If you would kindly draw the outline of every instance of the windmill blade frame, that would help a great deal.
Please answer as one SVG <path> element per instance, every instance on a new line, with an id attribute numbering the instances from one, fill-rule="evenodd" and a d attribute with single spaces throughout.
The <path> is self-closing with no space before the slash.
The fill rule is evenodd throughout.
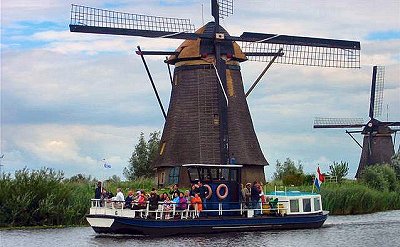
<path id="1" fill-rule="evenodd" d="M 234 40 L 241 42 L 241 49 L 246 53 L 258 52 L 271 53 L 276 53 L 279 49 L 283 49 L 284 56 L 279 58 L 274 62 L 285 64 L 301 65 L 325 67 L 350 68 L 360 68 L 360 42 L 343 40 L 294 36 L 274 34 L 244 32 L 240 37 L 233 37 Z M 269 62 L 272 58 L 268 56 L 253 56 L 248 59 L 254 61 Z"/>
<path id="2" fill-rule="evenodd" d="M 330 118 L 316 117 L 314 121 L 314 128 L 360 128 L 365 126 L 364 120 L 361 118 Z"/>
<path id="3" fill-rule="evenodd" d="M 190 39 L 197 39 L 198 35 L 194 33 L 195 27 L 190 21 L 190 19 L 171 18 L 127 13 L 95 8 L 72 4 L 71 9 L 71 18 L 69 27 L 71 32 L 78 32 L 104 34 L 122 35 L 133 36 L 138 36 L 154 38 Z"/>
<path id="4" fill-rule="evenodd" d="M 382 115 L 382 105 L 383 101 L 384 85 L 384 81 L 385 67 L 383 66 L 374 66 L 373 70 L 375 74 L 375 78 L 374 76 L 372 77 L 376 80 L 371 83 L 375 83 L 375 84 L 374 91 L 374 99 L 373 103 L 371 101 L 371 106 L 373 105 L 373 116 L 374 118 L 378 117 Z"/>

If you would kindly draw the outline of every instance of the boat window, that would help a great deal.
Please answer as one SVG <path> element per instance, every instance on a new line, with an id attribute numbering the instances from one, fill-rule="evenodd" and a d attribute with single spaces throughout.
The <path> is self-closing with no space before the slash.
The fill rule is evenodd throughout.
<path id="1" fill-rule="evenodd" d="M 304 198 L 303 201 L 303 212 L 311 212 L 311 199 L 309 198 Z"/>
<path id="2" fill-rule="evenodd" d="M 290 199 L 290 212 L 299 212 L 299 200 L 297 199 L 294 200 L 293 198 L 291 201 Z"/>
<path id="3" fill-rule="evenodd" d="M 202 181 L 210 181 L 212 179 L 210 169 L 208 168 L 201 168 L 199 169 L 200 175 L 200 177 Z"/>
<path id="4" fill-rule="evenodd" d="M 223 181 L 228 180 L 229 178 L 229 170 L 227 168 L 224 168 L 220 169 L 220 180 Z"/>
<path id="5" fill-rule="evenodd" d="M 235 169 L 231 169 L 230 172 L 230 181 L 237 181 L 238 179 L 238 174 L 237 176 L 238 171 Z"/>
<path id="6" fill-rule="evenodd" d="M 174 167 L 170 169 L 169 178 L 169 184 L 175 184 L 179 183 L 179 175 L 180 167 Z"/>
<path id="7" fill-rule="evenodd" d="M 194 182 L 195 180 L 199 180 L 199 174 L 197 168 L 190 168 L 189 166 L 188 170 L 191 182 Z"/>
<path id="8" fill-rule="evenodd" d="M 213 180 L 218 180 L 219 176 L 218 175 L 218 169 L 214 168 L 212 169 L 211 170 L 211 176 Z"/>
<path id="9" fill-rule="evenodd" d="M 320 203 L 320 198 L 319 197 L 315 197 L 314 200 L 314 211 L 318 211 L 321 210 Z"/>

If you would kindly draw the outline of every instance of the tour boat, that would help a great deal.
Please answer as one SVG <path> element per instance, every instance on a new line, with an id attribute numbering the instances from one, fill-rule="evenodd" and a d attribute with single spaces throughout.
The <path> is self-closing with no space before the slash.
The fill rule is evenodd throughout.
<path id="1" fill-rule="evenodd" d="M 241 200 L 241 165 L 186 164 L 182 166 L 187 168 L 189 179 L 192 183 L 200 180 L 208 190 L 207 200 L 204 204 L 205 209 L 200 212 L 197 206 L 193 208 L 188 206 L 185 210 L 177 210 L 176 205 L 172 205 L 171 210 L 166 210 L 161 201 L 156 210 L 150 210 L 148 202 L 146 208 L 138 210 L 123 208 L 123 202 L 112 201 L 106 202 L 96 199 L 92 199 L 90 213 L 86 216 L 87 220 L 96 233 L 105 234 L 124 234 L 158 236 L 182 234 L 197 234 L 244 231 L 263 231 L 293 229 L 316 228 L 321 227 L 327 218 L 328 212 L 322 210 L 322 203 L 320 194 L 295 191 L 274 191 L 265 195 L 267 202 L 260 201 L 258 205 L 249 207 Z"/>

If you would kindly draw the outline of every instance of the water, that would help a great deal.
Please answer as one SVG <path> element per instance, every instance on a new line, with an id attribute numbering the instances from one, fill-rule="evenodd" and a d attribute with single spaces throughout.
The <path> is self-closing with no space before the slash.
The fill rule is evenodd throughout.
<path id="1" fill-rule="evenodd" d="M 232 247 L 237 246 L 272 246 L 276 247 L 297 246 L 349 246 L 353 247 L 360 246 L 383 246 L 387 247 L 394 246 L 400 246 L 400 210 L 398 211 L 390 211 L 366 215 L 348 216 L 330 216 L 322 228 L 318 229 L 265 232 L 250 232 L 186 236 L 180 236 L 157 238 L 126 236 L 102 236 L 95 234 L 93 230 L 89 227 L 82 227 L 55 229 L 14 230 L 0 231 L 0 247 L 17 246 L 49 246 L 53 247 L 94 246 L 142 247 L 153 246 L 182 246 L 186 247 L 197 246 L 228 246 Z"/>

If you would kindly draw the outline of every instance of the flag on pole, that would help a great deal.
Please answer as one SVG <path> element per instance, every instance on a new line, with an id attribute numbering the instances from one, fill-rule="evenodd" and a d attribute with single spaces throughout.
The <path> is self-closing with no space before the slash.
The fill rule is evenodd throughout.
<path id="1" fill-rule="evenodd" d="M 320 191 L 320 187 L 322 183 L 323 183 L 325 179 L 324 175 L 320 172 L 320 169 L 318 165 L 317 169 L 317 173 L 316 176 L 314 180 L 314 184 L 315 186 L 318 190 L 319 191 Z"/>

